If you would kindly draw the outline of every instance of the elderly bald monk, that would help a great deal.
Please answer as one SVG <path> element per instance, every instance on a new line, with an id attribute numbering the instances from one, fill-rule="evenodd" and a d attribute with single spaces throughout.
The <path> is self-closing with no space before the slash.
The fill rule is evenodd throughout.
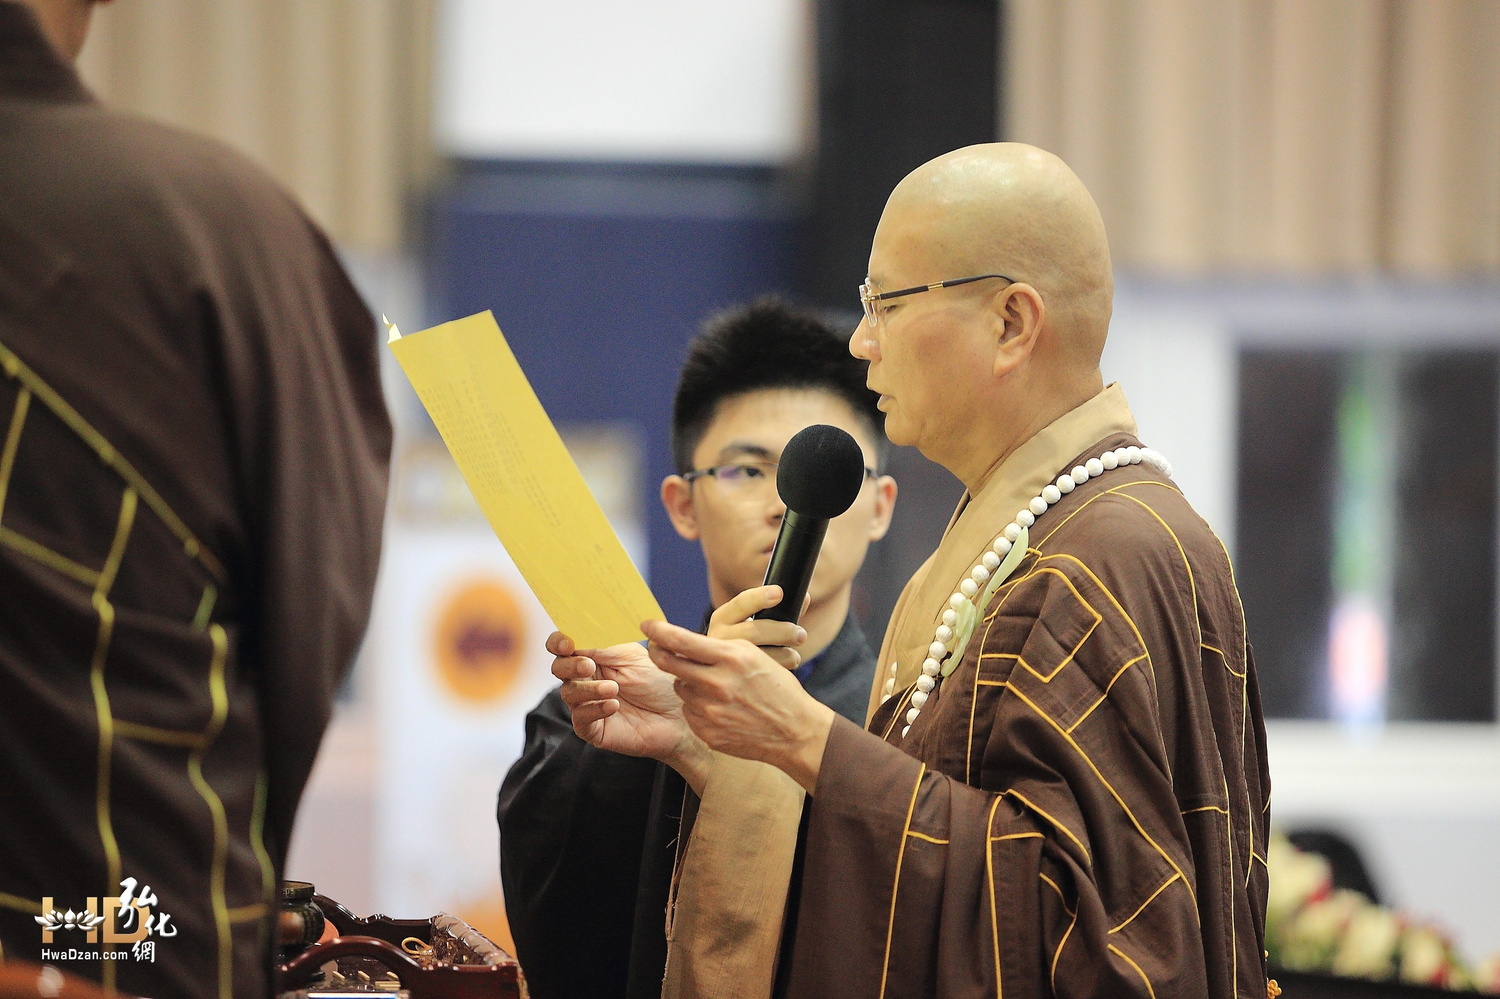
<path id="1" fill-rule="evenodd" d="M 655 621 L 644 624 L 658 668 L 674 677 L 686 724 L 720 756 L 771 768 L 809 795 L 803 837 L 797 843 L 795 806 L 778 818 L 794 846 L 784 910 L 759 902 L 779 941 L 744 939 L 752 961 L 775 962 L 773 991 L 792 997 L 1266 996 L 1263 942 L 1269 785 L 1262 716 L 1244 620 L 1225 549 L 1174 484 L 1162 458 L 1142 446 L 1120 387 L 1104 386 L 1098 365 L 1109 325 L 1113 284 L 1104 224 L 1088 190 L 1058 157 L 1022 144 L 989 144 L 957 150 L 919 167 L 893 191 L 874 237 L 853 353 L 866 358 L 891 440 L 915 446 L 960 478 L 967 489 L 937 550 L 906 586 L 883 644 L 867 730 L 846 722 L 805 694 L 785 668 L 749 642 L 717 640 Z M 708 905 L 699 895 L 731 899 L 765 866 L 746 858 L 693 880 L 692 861 L 704 829 L 734 829 L 735 795 L 716 791 L 710 774 L 687 849 L 677 908 Z M 677 978 L 669 957 L 669 995 L 742 995 L 712 969 L 735 964 L 737 949 L 698 944 L 677 930 Z M 588 718 L 606 714 L 632 693 L 600 688 Z M 712 937 L 715 919 L 695 923 Z"/>

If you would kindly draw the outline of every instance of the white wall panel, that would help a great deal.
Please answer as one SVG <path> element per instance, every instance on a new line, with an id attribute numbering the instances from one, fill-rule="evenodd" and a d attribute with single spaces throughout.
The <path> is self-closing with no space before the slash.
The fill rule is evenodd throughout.
<path id="1" fill-rule="evenodd" d="M 439 9 L 435 141 L 448 153 L 470 157 L 779 163 L 797 156 L 804 144 L 810 73 L 810 16 L 807 0 L 548 0 L 544 3 L 515 0 L 446 0 Z"/>

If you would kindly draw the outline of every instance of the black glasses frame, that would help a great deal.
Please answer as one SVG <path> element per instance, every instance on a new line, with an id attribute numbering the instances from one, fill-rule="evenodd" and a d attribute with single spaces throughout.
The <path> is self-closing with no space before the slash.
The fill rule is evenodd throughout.
<path id="1" fill-rule="evenodd" d="M 879 319 L 877 303 L 888 300 L 989 279 L 1002 279 L 1009 283 L 1016 283 L 1015 279 L 1002 274 L 994 273 L 953 279 L 887 292 L 875 292 L 868 277 L 859 287 L 859 293 L 866 320 L 872 328 L 878 325 Z"/>

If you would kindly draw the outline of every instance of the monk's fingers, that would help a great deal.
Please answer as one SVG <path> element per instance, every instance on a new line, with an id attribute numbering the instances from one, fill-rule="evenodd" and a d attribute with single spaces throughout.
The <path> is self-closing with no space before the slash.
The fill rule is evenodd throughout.
<path id="1" fill-rule="evenodd" d="M 580 705 L 590 702 L 616 698 L 619 693 L 619 684 L 612 680 L 579 680 L 566 682 L 560 691 L 561 699 L 572 709 L 576 709 Z"/>
<path id="2" fill-rule="evenodd" d="M 780 602 L 784 593 L 780 586 L 773 584 L 751 588 L 738 594 L 715 610 L 710 617 L 709 635 L 714 635 L 718 628 L 731 626 L 748 620 L 761 611 L 771 608 Z"/>
<path id="3" fill-rule="evenodd" d="M 646 649 L 640 643 L 631 642 L 596 650 L 588 650 L 587 654 L 601 666 L 615 668 L 645 664 L 648 660 Z"/>
<path id="4" fill-rule="evenodd" d="M 555 656 L 564 657 L 572 656 L 575 651 L 573 640 L 565 634 L 559 631 L 554 631 L 549 636 L 546 642 L 546 649 Z"/>
<path id="5" fill-rule="evenodd" d="M 642 631 L 650 641 L 653 661 L 666 670 L 656 655 L 659 650 L 669 653 L 683 661 L 705 665 L 730 662 L 742 657 L 743 649 L 753 648 L 748 643 L 727 641 L 708 637 L 662 621 L 647 621 L 642 624 Z"/>
<path id="6" fill-rule="evenodd" d="M 575 656 L 555 657 L 551 669 L 552 675 L 565 682 L 594 678 L 596 670 L 595 663 L 586 657 Z"/>
<path id="7" fill-rule="evenodd" d="M 705 664 L 688 659 L 662 646 L 652 643 L 648 650 L 649 657 L 656 666 L 663 671 L 675 677 L 680 677 L 692 674 L 707 668 Z"/>

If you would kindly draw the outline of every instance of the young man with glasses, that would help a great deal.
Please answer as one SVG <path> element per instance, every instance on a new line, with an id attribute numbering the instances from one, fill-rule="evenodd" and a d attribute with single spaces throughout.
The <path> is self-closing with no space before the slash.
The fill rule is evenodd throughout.
<path id="1" fill-rule="evenodd" d="M 843 339 L 812 316 L 771 300 L 716 317 L 690 348 L 674 403 L 672 448 L 678 473 L 663 480 L 661 501 L 681 537 L 701 544 L 714 613 L 706 630 L 722 637 L 747 637 L 769 647 L 812 696 L 857 724 L 863 725 L 875 659 L 850 608 L 852 584 L 870 543 L 886 533 L 897 492 L 894 480 L 877 472 L 883 442 L 876 396 L 865 387 L 865 364 L 849 356 Z M 700 789 L 713 755 L 696 739 L 665 756 L 672 765 L 624 754 L 650 738 L 633 730 L 629 710 L 595 722 L 589 745 L 573 731 L 587 705 L 572 711 L 555 690 L 528 716 L 526 749 L 503 783 L 499 806 L 502 876 L 513 934 L 533 994 L 541 999 L 660 996 L 667 947 L 664 929 L 686 783 Z M 779 600 L 779 589 L 760 587 L 785 509 L 775 490 L 780 451 L 794 434 L 812 424 L 832 424 L 852 434 L 866 456 L 866 482 L 852 508 L 831 522 L 799 625 L 746 620 Z M 563 655 L 553 670 L 566 680 L 596 668 L 591 659 Z M 624 647 L 648 666 L 640 646 Z M 554 654 L 574 651 L 554 638 Z M 609 670 L 608 649 L 594 657 Z"/>

